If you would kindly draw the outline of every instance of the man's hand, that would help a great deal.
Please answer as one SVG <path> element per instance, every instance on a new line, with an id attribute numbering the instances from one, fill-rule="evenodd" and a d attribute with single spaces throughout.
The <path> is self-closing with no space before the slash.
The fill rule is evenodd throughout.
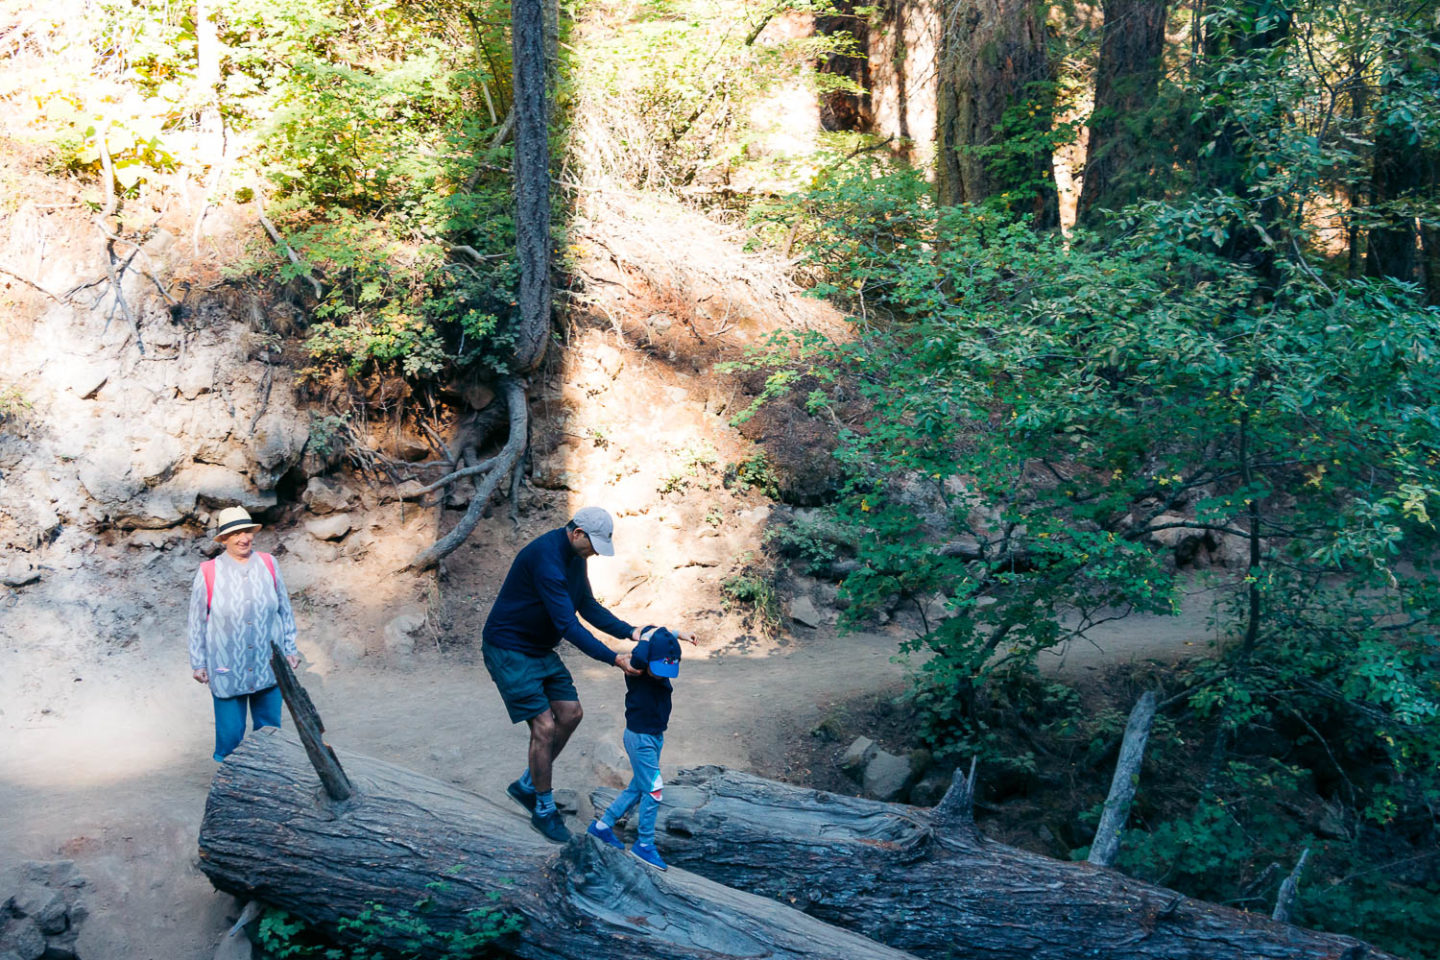
<path id="1" fill-rule="evenodd" d="M 627 676 L 640 676 L 643 672 L 631 666 L 632 655 L 627 653 L 616 654 L 615 665 L 623 671 Z"/>
<path id="2" fill-rule="evenodd" d="M 192 671 L 192 675 L 193 679 L 202 684 L 208 683 L 209 677 L 208 670 L 204 668 L 200 668 Z"/>

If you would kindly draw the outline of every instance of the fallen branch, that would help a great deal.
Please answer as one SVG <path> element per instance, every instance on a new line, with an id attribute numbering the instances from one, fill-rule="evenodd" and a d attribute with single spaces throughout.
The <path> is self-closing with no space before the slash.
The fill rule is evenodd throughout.
<path id="1" fill-rule="evenodd" d="M 0 265 L 0 273 L 10 277 L 15 280 L 37 291 L 57 303 L 64 304 L 68 302 L 66 298 L 60 297 L 34 282 L 14 271 Z"/>

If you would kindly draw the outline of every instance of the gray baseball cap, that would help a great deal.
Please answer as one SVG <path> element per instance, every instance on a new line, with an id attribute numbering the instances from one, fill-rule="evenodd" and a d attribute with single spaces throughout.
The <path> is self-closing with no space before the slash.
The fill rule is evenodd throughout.
<path id="1" fill-rule="evenodd" d="M 586 533 L 597 553 L 604 556 L 613 556 L 615 551 L 611 540 L 614 526 L 611 516 L 604 508 L 590 506 L 583 508 L 576 513 L 571 521 L 576 528 Z"/>

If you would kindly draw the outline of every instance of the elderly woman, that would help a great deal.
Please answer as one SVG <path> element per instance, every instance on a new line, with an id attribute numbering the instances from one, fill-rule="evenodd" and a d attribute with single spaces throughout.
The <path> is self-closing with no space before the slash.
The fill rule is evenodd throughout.
<path id="1" fill-rule="evenodd" d="M 194 578 L 189 613 L 189 656 L 194 680 L 210 685 L 216 724 L 214 760 L 222 761 L 238 746 L 245 733 L 247 706 L 255 728 L 281 725 L 282 698 L 270 661 L 272 643 L 278 646 L 293 669 L 298 663 L 295 622 L 285 586 L 272 556 L 253 550 L 254 533 L 260 527 L 242 507 L 233 507 L 220 511 L 215 539 L 226 548 L 217 558 L 202 563 Z"/>

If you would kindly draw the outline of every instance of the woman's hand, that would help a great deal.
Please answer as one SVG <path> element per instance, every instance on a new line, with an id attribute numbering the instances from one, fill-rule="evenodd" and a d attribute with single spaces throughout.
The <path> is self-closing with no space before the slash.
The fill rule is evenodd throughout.
<path id="1" fill-rule="evenodd" d="M 193 679 L 202 684 L 208 683 L 209 677 L 208 669 L 203 668 L 192 670 L 192 675 Z"/>
<path id="2" fill-rule="evenodd" d="M 287 655 L 285 658 L 292 670 L 298 668 L 299 660 L 298 655 Z"/>

